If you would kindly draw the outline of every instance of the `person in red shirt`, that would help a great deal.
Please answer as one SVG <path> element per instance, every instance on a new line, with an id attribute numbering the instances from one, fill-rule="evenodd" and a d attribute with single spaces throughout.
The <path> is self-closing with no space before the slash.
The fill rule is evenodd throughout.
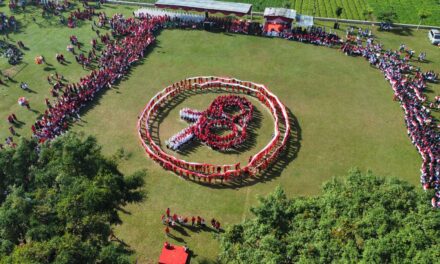
<path id="1" fill-rule="evenodd" d="M 195 220 L 196 220 L 194 216 L 193 216 L 191 220 L 192 224 L 192 226 L 194 226 Z"/>
<path id="2" fill-rule="evenodd" d="M 166 213 L 167 217 L 170 217 L 170 208 L 167 208 Z"/>

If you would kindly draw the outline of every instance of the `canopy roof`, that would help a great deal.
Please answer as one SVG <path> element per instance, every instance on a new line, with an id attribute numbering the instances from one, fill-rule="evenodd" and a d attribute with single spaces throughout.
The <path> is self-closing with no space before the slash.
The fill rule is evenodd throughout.
<path id="1" fill-rule="evenodd" d="M 296 18 L 296 11 L 292 9 L 267 7 L 269 8 L 265 8 L 264 13 L 264 17 L 281 17 L 289 19 L 293 19 L 292 20 Z"/>
<path id="2" fill-rule="evenodd" d="M 159 258 L 159 264 L 186 264 L 188 260 L 188 254 L 182 246 L 177 246 L 171 245 L 167 248 L 164 244 L 161 254 Z"/>
<path id="3" fill-rule="evenodd" d="M 191 10 L 203 12 L 221 12 L 225 14 L 232 14 L 241 15 L 250 14 L 252 6 L 251 4 L 237 3 L 229 2 L 225 2 L 210 0 L 158 0 L 155 4 L 155 6 L 163 8 L 171 8 L 178 9 Z"/>
<path id="4" fill-rule="evenodd" d="M 296 25 L 300 27 L 312 27 L 314 24 L 314 20 L 312 16 L 302 15 L 298 15 L 296 19 L 297 21 Z"/>

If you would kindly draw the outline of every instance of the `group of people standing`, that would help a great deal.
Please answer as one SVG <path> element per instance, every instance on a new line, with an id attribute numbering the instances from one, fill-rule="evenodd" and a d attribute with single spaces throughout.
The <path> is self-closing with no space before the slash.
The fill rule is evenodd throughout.
<path id="1" fill-rule="evenodd" d="M 440 209 L 440 140 L 439 125 L 431 114 L 431 110 L 428 106 L 436 102 L 429 104 L 427 96 L 423 93 L 427 90 L 427 81 L 436 82 L 437 75 L 431 71 L 424 73 L 410 64 L 410 58 L 405 45 L 401 45 L 398 50 L 394 51 L 390 50 L 384 51 L 381 45 L 374 43 L 370 40 L 365 46 L 359 43 L 345 43 L 342 48 L 345 53 L 348 50 L 357 50 L 356 55 L 362 56 L 368 60 L 371 65 L 379 69 L 384 75 L 386 80 L 389 81 L 394 91 L 394 100 L 399 102 L 405 114 L 405 121 L 410 139 L 422 157 L 423 161 L 421 168 L 421 183 L 424 189 L 435 189 L 435 194 L 432 200 L 432 206 Z"/>
<path id="2" fill-rule="evenodd" d="M 98 65 L 99 70 L 94 70 L 87 76 L 80 78 L 79 82 L 64 85 L 58 95 L 55 102 L 51 103 L 44 115 L 33 124 L 33 135 L 43 142 L 49 139 L 52 139 L 61 134 L 68 129 L 68 121 L 79 117 L 79 110 L 95 97 L 96 93 L 105 88 L 109 88 L 115 81 L 123 77 L 127 72 L 130 66 L 142 57 L 145 50 L 155 39 L 153 33 L 157 26 L 157 20 L 144 20 L 126 19 L 119 15 L 115 15 L 110 21 L 113 35 L 115 39 L 106 38 L 105 48 L 99 56 Z"/>
<path id="3" fill-rule="evenodd" d="M 162 224 L 166 225 L 164 231 L 167 236 L 171 236 L 171 229 L 175 228 L 177 224 L 184 227 L 197 227 L 204 228 L 208 226 L 204 218 L 200 216 L 191 216 L 191 217 L 174 214 L 171 214 L 170 208 L 167 208 L 165 214 L 163 214 L 161 218 Z M 210 220 L 211 228 L 218 232 L 222 231 L 221 230 L 221 225 L 219 221 L 214 218 Z"/>
<path id="4" fill-rule="evenodd" d="M 354 42 L 350 41 L 344 42 L 335 34 L 316 29 L 306 30 L 296 29 L 282 36 L 287 39 L 318 45 L 331 46 L 341 44 L 342 51 L 349 55 L 361 56 L 367 59 L 371 65 L 378 68 L 390 83 L 394 91 L 394 98 L 399 101 L 405 113 L 405 119 L 409 136 L 421 155 L 423 160 L 421 171 L 421 182 L 425 189 L 435 189 L 435 195 L 432 200 L 432 205 L 440 208 L 440 137 L 437 124 L 426 104 L 428 99 L 424 93 L 427 86 L 426 81 L 436 81 L 437 75 L 432 72 L 422 73 L 414 68 L 410 63 L 411 53 L 404 54 L 400 51 L 384 51 L 381 45 L 374 43 L 374 39 L 370 36 L 365 46 L 361 41 Z M 167 17 L 144 17 L 139 20 L 133 18 L 125 19 L 120 15 L 116 15 L 109 20 L 114 40 L 106 35 L 102 41 L 105 46 L 98 61 L 99 69 L 82 78 L 77 83 L 67 84 L 59 94 L 56 101 L 50 105 L 46 112 L 34 125 L 33 134 L 42 142 L 54 138 L 67 130 L 69 120 L 79 117 L 79 110 L 95 97 L 96 93 L 102 89 L 110 87 L 116 81 L 126 74 L 131 65 L 144 55 L 145 50 L 155 41 L 154 32 L 161 27 L 168 21 Z M 423 53 L 419 58 L 425 59 L 427 53 Z"/>
<path id="5" fill-rule="evenodd" d="M 253 107 L 252 103 L 245 98 L 233 95 L 218 96 L 210 105 L 207 110 L 201 111 L 185 108 L 180 111 L 180 115 L 181 119 L 194 123 L 176 134 L 166 141 L 166 146 L 173 150 L 179 150 L 185 144 L 196 138 L 207 145 L 217 150 L 226 151 L 237 147 L 243 143 L 247 136 L 247 130 L 248 122 L 252 119 Z M 215 130 L 225 129 L 229 132 L 225 135 L 218 135 Z M 233 114 L 227 113 L 236 110 L 239 112 Z"/>

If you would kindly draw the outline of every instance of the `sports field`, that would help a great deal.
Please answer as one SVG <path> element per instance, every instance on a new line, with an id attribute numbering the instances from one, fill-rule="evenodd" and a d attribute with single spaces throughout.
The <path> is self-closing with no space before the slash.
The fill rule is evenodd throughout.
<path id="1" fill-rule="evenodd" d="M 256 203 L 256 197 L 273 191 L 280 184 L 290 196 L 317 194 L 322 182 L 334 176 L 342 175 L 350 168 L 372 169 L 378 175 L 395 176 L 418 185 L 421 160 L 406 134 L 402 111 L 397 103 L 392 101 L 392 90 L 378 70 L 372 68 L 363 59 L 344 56 L 339 50 L 275 39 L 199 31 L 165 30 L 158 37 L 157 43 L 120 84 L 105 92 L 82 115 L 82 121 L 76 124 L 72 130 L 96 136 L 106 154 L 111 155 L 123 148 L 125 154 L 120 165 L 122 172 L 128 173 L 147 168 L 146 186 L 147 198 L 144 203 L 126 206 L 122 225 L 116 228 L 116 235 L 131 247 L 140 263 L 155 263 L 165 238 L 160 218 L 168 206 L 178 214 L 203 216 L 207 219 L 216 218 L 225 226 L 238 222 L 249 216 L 249 208 Z M 250 182 L 236 188 L 223 188 L 219 185 L 205 186 L 182 180 L 163 169 L 147 158 L 137 139 L 136 123 L 139 112 L 152 96 L 169 84 L 185 78 L 200 75 L 229 76 L 264 84 L 278 96 L 289 109 L 297 123 L 295 130 L 298 136 L 292 141 L 290 149 L 280 162 L 281 166 L 271 171 L 265 178 Z M 10 41 L 22 40 L 30 49 L 25 52 L 24 63 L 16 69 L 10 69 L 2 59 L 2 70 L 13 71 L 15 82 L 1 87 L 0 117 L 5 119 L 11 111 L 24 123 L 17 131 L 24 136 L 30 136 L 30 125 L 44 108 L 44 97 L 50 97 L 46 76 L 56 71 L 72 82 L 87 74 L 65 50 L 70 35 L 76 35 L 88 51 L 90 39 L 95 36 L 88 22 L 74 29 L 63 27 L 54 19 L 44 19 L 32 8 L 16 17 L 24 22 L 20 33 L 10 35 Z M 404 34 L 378 33 L 378 37 L 387 47 L 395 49 L 401 43 L 406 43 L 409 48 L 427 52 L 430 63 L 419 65 L 425 69 L 440 71 L 440 51 L 428 43 L 425 30 L 404 32 Z M 218 245 L 213 232 L 196 232 L 186 229 L 174 234 L 178 237 L 173 243 L 186 244 L 195 252 L 194 263 L 214 261 L 218 251 Z M 201 96 L 197 95 L 186 99 L 168 113 L 160 126 L 162 140 L 183 128 L 186 124 L 178 119 L 179 107 L 205 108 L 212 100 L 214 95 Z M 226 157 L 225 160 L 245 160 L 271 137 L 271 117 L 255 102 L 259 119 L 255 125 L 255 143 L 246 152 Z M 220 159 L 220 155 L 205 147 L 199 146 L 183 156 L 191 160 Z M 119 11 L 129 15 L 135 8 L 116 6 L 105 6 L 104 11 L 109 15 Z M 19 96 L 27 96 L 30 100 L 32 112 L 19 107 L 16 101 Z M 63 52 L 70 63 L 64 66 L 58 65 L 54 57 L 57 52 Z M 36 55 L 45 55 L 48 65 L 36 65 L 33 61 Z M 17 85 L 25 80 L 34 92 L 24 93 Z M 6 121 L 0 123 L 0 135 L 3 139 L 8 134 Z M 428 97 L 439 95 L 440 86 L 432 85 Z M 37 22 L 32 22 L 32 15 L 37 16 Z"/>

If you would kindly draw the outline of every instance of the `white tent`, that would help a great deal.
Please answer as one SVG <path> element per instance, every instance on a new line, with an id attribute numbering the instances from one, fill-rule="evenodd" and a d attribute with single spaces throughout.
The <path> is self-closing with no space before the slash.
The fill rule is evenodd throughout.
<path id="1" fill-rule="evenodd" d="M 312 16 L 302 15 L 298 14 L 296 17 L 296 21 L 297 21 L 296 25 L 299 27 L 312 27 L 314 25 L 314 21 Z"/>

